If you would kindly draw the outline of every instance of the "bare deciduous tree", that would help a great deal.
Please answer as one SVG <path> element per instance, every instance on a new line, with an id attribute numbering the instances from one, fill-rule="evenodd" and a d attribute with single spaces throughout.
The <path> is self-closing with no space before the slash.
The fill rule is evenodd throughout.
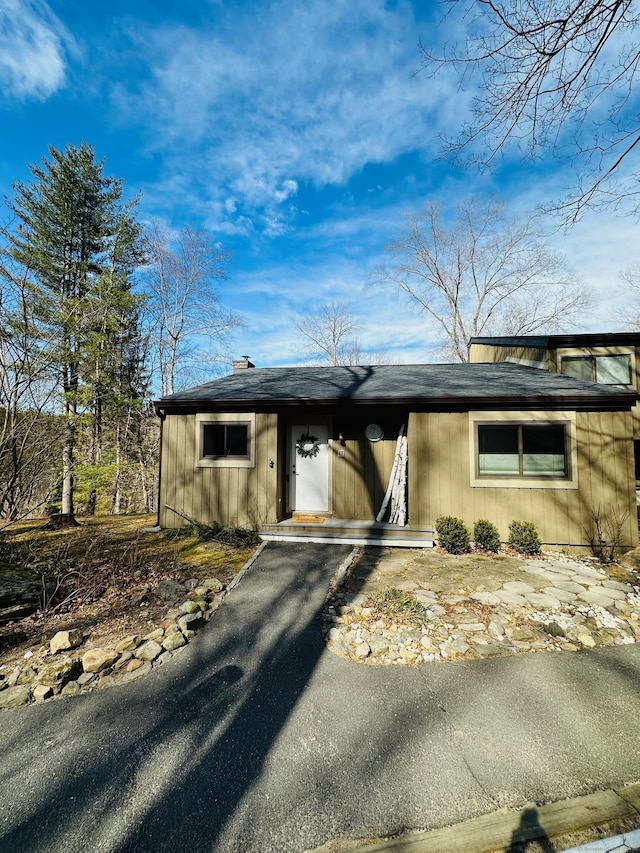
<path id="1" fill-rule="evenodd" d="M 149 266 L 146 290 L 148 298 L 147 310 L 151 318 L 152 337 L 155 342 L 163 395 L 170 394 L 191 382 L 201 366 L 222 359 L 220 348 L 227 345 L 230 331 L 241 324 L 239 317 L 224 308 L 219 299 L 215 284 L 226 278 L 227 253 L 213 243 L 206 232 L 185 225 L 174 240 L 162 224 L 155 222 L 147 229 L 145 243 Z"/>
<path id="2" fill-rule="evenodd" d="M 306 340 L 306 349 L 310 357 L 325 364 L 333 366 L 359 364 L 361 357 L 361 348 L 357 335 L 362 326 L 342 303 L 332 301 L 319 307 L 316 311 L 304 317 L 298 318 L 295 323 L 296 327 Z"/>
<path id="3" fill-rule="evenodd" d="M 587 0 L 571 4 L 556 0 L 528 0 L 515 4 L 506 0 L 456 0 L 447 4 L 449 13 L 444 24 L 466 35 L 439 55 L 422 44 L 423 67 L 433 73 L 443 65 L 456 67 L 461 76 L 461 85 L 475 87 L 473 117 L 448 150 L 459 153 L 466 149 L 477 162 L 490 163 L 509 141 L 518 144 L 530 157 L 548 151 L 575 167 L 578 178 L 568 197 L 551 206 L 563 213 L 566 222 L 575 221 L 585 207 L 600 203 L 618 204 L 622 199 L 639 194 L 636 169 L 631 169 L 640 141 L 637 74 L 640 57 L 638 34 L 640 11 L 634 0 Z"/>
<path id="4" fill-rule="evenodd" d="M 7 264 L 4 257 L 0 267 L 3 285 L 0 295 L 0 518 L 14 521 L 21 515 L 45 502 L 56 485 L 59 473 L 56 465 L 66 425 L 53 414 L 54 403 L 53 368 L 48 356 L 48 348 L 36 332 L 36 322 L 33 315 L 33 294 L 27 278 Z"/>
<path id="5" fill-rule="evenodd" d="M 532 219 L 517 220 L 507 214 L 503 205 L 491 200 L 482 206 L 474 201 L 459 205 L 457 220 L 447 227 L 437 204 L 428 204 L 421 213 L 408 216 L 406 232 L 387 248 L 394 261 L 376 273 L 376 281 L 394 285 L 428 315 L 444 344 L 446 356 L 452 360 L 467 361 L 471 337 L 496 333 L 513 335 L 555 331 L 566 325 L 589 304 L 589 294 L 568 272 L 562 258 L 547 246 Z"/>
<path id="6" fill-rule="evenodd" d="M 640 262 L 635 262 L 622 273 L 620 277 L 623 282 L 624 307 L 616 311 L 616 316 L 624 330 L 640 331 Z"/>

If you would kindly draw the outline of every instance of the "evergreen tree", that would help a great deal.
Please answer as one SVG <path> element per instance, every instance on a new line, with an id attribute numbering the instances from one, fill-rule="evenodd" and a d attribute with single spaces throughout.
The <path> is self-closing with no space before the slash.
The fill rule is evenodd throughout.
<path id="1" fill-rule="evenodd" d="M 26 270 L 32 283 L 34 306 L 41 338 L 49 348 L 49 357 L 61 396 L 65 430 L 62 452 L 62 514 L 72 520 L 74 514 L 74 476 L 80 414 L 88 412 L 91 423 L 92 449 L 89 455 L 99 456 L 105 402 L 113 395 L 121 339 L 137 315 L 136 300 L 131 291 L 132 273 L 142 259 L 138 226 L 134 217 L 136 202 L 124 205 L 122 181 L 103 174 L 104 163 L 96 161 L 93 148 L 84 143 L 77 147 L 70 145 L 63 152 L 49 146 L 49 158 L 43 158 L 42 165 L 30 165 L 33 181 L 14 185 L 14 200 L 9 205 L 19 224 L 7 237 L 6 256 Z"/>

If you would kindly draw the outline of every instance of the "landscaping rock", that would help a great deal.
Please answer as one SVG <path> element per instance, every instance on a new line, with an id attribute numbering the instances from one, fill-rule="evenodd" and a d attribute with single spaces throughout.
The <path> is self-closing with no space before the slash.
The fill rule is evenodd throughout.
<path id="1" fill-rule="evenodd" d="M 198 608 L 198 612 L 190 613 L 185 614 L 179 618 L 177 623 L 180 630 L 185 636 L 189 636 L 188 632 L 194 632 L 204 624 L 204 618 L 201 611 Z"/>
<path id="2" fill-rule="evenodd" d="M 224 586 L 217 578 L 213 577 L 205 579 L 201 582 L 201 586 L 205 588 L 209 592 L 218 593 L 224 590 Z"/>
<path id="3" fill-rule="evenodd" d="M 163 639 L 162 644 L 163 648 L 168 651 L 172 651 L 185 645 L 186 644 L 186 640 L 182 632 L 178 630 L 170 633 Z"/>
<path id="4" fill-rule="evenodd" d="M 37 684 L 33 689 L 32 697 L 35 702 L 43 701 L 47 699 L 52 697 L 54 693 L 53 689 L 49 686 L 42 684 Z"/>
<path id="5" fill-rule="evenodd" d="M 60 651 L 71 650 L 79 647 L 83 641 L 83 635 L 81 631 L 74 629 L 61 631 L 56 633 L 50 642 L 50 650 L 51 654 L 55 654 Z"/>
<path id="6" fill-rule="evenodd" d="M 164 634 L 164 628 L 157 628 L 143 637 L 143 640 L 146 641 L 152 640 L 159 641 L 163 638 Z"/>
<path id="7" fill-rule="evenodd" d="M 127 683 L 139 677 L 146 675 L 152 671 L 152 664 L 150 661 L 144 662 L 140 661 L 136 661 L 139 665 L 137 668 L 129 670 L 123 674 L 120 680 L 123 683 Z"/>
<path id="8" fill-rule="evenodd" d="M 137 648 L 134 652 L 134 656 L 139 659 L 145 661 L 153 661 L 163 652 L 163 648 L 159 643 L 154 640 L 149 640 Z"/>
<path id="9" fill-rule="evenodd" d="M 155 591 L 158 596 L 168 601 L 175 601 L 184 596 L 187 591 L 187 587 L 184 585 L 172 580 L 167 579 L 160 582 Z"/>
<path id="10" fill-rule="evenodd" d="M 46 665 L 40 669 L 37 678 L 39 683 L 49 686 L 58 691 L 62 688 L 69 682 L 77 678 L 82 671 L 82 665 L 79 659 L 64 658 Z"/>
<path id="11" fill-rule="evenodd" d="M 118 659 L 119 653 L 112 649 L 105 649 L 98 648 L 87 651 L 82 658 L 82 665 L 84 672 L 98 673 L 109 667 Z"/>
<path id="12" fill-rule="evenodd" d="M 0 708 L 10 709 L 22 706 L 27 704 L 31 701 L 32 689 L 30 685 L 21 685 L 8 688 L 0 692 Z"/>
<path id="13" fill-rule="evenodd" d="M 135 650 L 135 649 L 140 643 L 140 637 L 137 635 L 130 635 L 122 640 L 116 644 L 115 649 L 118 653 L 122 653 Z"/>
<path id="14" fill-rule="evenodd" d="M 368 663 L 390 665 L 548 651 L 572 652 L 596 646 L 619 645 L 640 640 L 640 594 L 638 586 L 609 578 L 605 571 L 589 563 L 563 557 L 534 559 L 520 558 L 520 564 L 509 564 L 510 574 L 501 581 L 500 575 L 503 562 L 484 574 L 485 567 L 469 567 L 444 574 L 432 557 L 413 557 L 395 550 L 387 566 L 386 552 L 377 553 L 374 566 L 359 575 L 357 565 L 354 577 L 358 583 L 358 592 L 350 592 L 348 577 L 344 587 L 328 600 L 324 616 L 327 640 L 332 651 L 354 660 L 364 660 Z M 399 582 L 408 575 L 418 586 L 412 595 L 429 611 L 429 619 L 419 631 L 401 622 L 401 617 L 376 618 L 371 608 L 362 606 L 371 594 L 389 588 L 403 588 Z M 430 564 L 431 573 L 420 573 L 420 563 Z M 526 574 L 526 582 L 513 578 L 520 571 Z M 477 576 L 472 579 L 466 572 L 477 570 Z M 533 627 L 522 623 L 524 618 L 531 620 Z M 371 651 L 365 656 L 364 643 Z"/>

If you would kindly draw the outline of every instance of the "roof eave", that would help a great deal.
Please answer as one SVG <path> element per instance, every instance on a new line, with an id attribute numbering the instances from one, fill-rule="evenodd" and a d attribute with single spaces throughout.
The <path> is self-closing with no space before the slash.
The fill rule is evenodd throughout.
<path id="1" fill-rule="evenodd" d="M 464 411 L 480 409 L 502 409 L 535 408 L 604 411 L 630 410 L 640 397 L 635 391 L 622 391 L 615 394 L 609 393 L 595 396 L 575 395 L 512 395 L 490 396 L 392 397 L 358 398 L 351 397 L 317 398 L 250 398 L 231 400 L 190 400 L 154 401 L 154 407 L 157 415 L 205 412 L 243 410 L 259 410 L 305 406 L 321 408 L 339 405 L 368 406 L 396 406 L 444 411 Z"/>

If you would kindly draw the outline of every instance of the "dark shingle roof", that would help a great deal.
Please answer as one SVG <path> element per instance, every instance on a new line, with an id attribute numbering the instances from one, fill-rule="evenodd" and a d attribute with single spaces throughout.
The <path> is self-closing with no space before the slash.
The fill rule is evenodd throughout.
<path id="1" fill-rule="evenodd" d="M 497 346 L 517 346 L 537 348 L 549 348 L 603 346 L 640 346 L 640 332 L 605 332 L 603 333 L 589 333 L 555 334 L 537 336 L 531 335 L 516 336 L 476 337 L 471 338 L 471 344 L 481 344 Z"/>
<path id="2" fill-rule="evenodd" d="M 627 408 L 634 404 L 637 394 L 627 389 L 589 383 L 578 379 L 516 364 L 504 363 L 379 365 L 366 367 L 298 367 L 245 369 L 231 375 L 165 397 L 156 403 L 156 409 L 168 411 L 243 405 L 247 407 L 273 405 L 326 404 L 349 401 L 353 403 L 394 403 L 417 404 L 431 407 L 449 404 L 459 408 L 471 405 L 510 405 L 541 402 L 590 408 Z"/>

